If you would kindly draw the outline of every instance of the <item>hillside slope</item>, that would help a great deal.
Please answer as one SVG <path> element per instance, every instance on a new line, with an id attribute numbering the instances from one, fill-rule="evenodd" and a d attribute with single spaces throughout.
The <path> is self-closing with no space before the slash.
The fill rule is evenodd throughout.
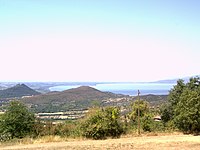
<path id="1" fill-rule="evenodd" d="M 20 97 L 18 98 L 25 96 L 39 95 L 40 93 L 30 88 L 24 84 L 18 84 L 14 86 L 15 87 L 8 88 L 4 90 L 0 90 L 0 98 L 9 98 Z"/>
<path id="2" fill-rule="evenodd" d="M 87 109 L 94 106 L 129 106 L 133 101 L 137 99 L 137 96 L 135 97 L 120 94 L 116 94 L 108 92 L 103 92 L 91 87 L 87 86 L 83 86 L 76 88 L 67 90 L 60 92 L 52 92 L 44 94 L 34 96 L 30 97 L 25 97 L 21 99 L 24 103 L 29 104 L 30 104 L 32 109 L 37 112 L 49 112 L 66 111 L 76 109 Z M 166 101 L 167 96 L 165 95 L 145 95 L 140 97 L 140 98 L 149 102 L 151 106 L 156 106 L 160 104 L 165 101 Z"/>
<path id="3" fill-rule="evenodd" d="M 114 98 L 121 97 L 125 96 L 120 94 L 115 94 L 108 92 L 103 92 L 91 87 L 87 86 L 83 86 L 76 88 L 67 90 L 60 92 L 51 92 L 46 94 L 42 94 L 40 95 L 27 98 L 23 98 L 22 102 L 23 101 L 26 103 L 39 104 L 56 103 L 63 103 L 76 101 L 77 102 L 89 101 L 96 100 L 101 100 L 109 98 Z"/>
<path id="4" fill-rule="evenodd" d="M 144 101 L 150 102 L 148 103 L 152 106 L 157 106 L 163 103 L 164 102 L 168 101 L 167 100 L 168 95 L 159 95 L 147 94 L 149 95 L 144 95 L 140 96 L 141 101 L 142 100 L 146 100 Z M 138 97 L 136 96 L 132 99 L 134 100 L 138 100 Z"/>

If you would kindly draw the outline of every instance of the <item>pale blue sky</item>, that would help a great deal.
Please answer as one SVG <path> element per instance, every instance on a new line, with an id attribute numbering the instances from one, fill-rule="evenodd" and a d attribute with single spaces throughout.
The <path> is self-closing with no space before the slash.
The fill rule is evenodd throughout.
<path id="1" fill-rule="evenodd" d="M 200 62 L 199 55 L 200 57 L 200 0 L 143 0 L 139 1 L 129 0 L 56 0 L 0 0 L 0 62 L 1 72 L 0 81 L 151 81 L 169 78 L 178 78 L 187 76 L 200 74 L 199 68 Z"/>

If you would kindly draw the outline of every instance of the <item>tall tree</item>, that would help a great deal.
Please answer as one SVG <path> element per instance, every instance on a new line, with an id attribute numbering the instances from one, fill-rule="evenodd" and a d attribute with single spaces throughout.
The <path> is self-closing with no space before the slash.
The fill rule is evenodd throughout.
<path id="1" fill-rule="evenodd" d="M 175 112 L 174 121 L 178 128 L 185 132 L 200 132 L 200 92 L 198 91 L 194 91 L 190 89 L 186 88 L 183 92 L 181 96 L 180 95 L 180 100 L 177 105 L 175 109 Z"/>
<path id="2" fill-rule="evenodd" d="M 177 85 L 173 87 L 170 91 L 168 103 L 161 112 L 162 112 L 162 117 L 165 122 L 172 120 L 178 128 L 184 132 L 200 132 L 200 78 L 198 77 L 193 77 L 195 78 L 190 78 L 189 82 L 185 84 L 183 80 L 179 80 L 177 81 Z"/>
<path id="3" fill-rule="evenodd" d="M 168 99 L 172 106 L 176 106 L 180 99 L 180 97 L 186 85 L 185 86 L 184 80 L 181 79 L 177 81 L 177 85 L 174 86 L 170 91 Z"/>

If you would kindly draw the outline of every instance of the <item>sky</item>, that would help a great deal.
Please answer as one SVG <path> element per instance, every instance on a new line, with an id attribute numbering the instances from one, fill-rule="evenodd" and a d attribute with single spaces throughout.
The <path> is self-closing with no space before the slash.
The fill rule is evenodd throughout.
<path id="1" fill-rule="evenodd" d="M 70 81 L 83 82 L 105 81 L 118 82 L 130 82 L 153 81 L 165 79 L 179 78 L 196 75 L 200 75 L 200 18 L 200 0 L 99 0 L 0 0 L 0 81 L 59 81 L 66 82 Z"/>

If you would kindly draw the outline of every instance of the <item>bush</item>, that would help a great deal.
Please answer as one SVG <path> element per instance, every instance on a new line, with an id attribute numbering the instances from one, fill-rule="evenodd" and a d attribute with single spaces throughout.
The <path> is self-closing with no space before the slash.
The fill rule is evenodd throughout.
<path id="1" fill-rule="evenodd" d="M 6 135 L 6 137 L 10 136 L 10 138 L 21 138 L 31 134 L 35 120 L 35 118 L 34 114 L 30 112 L 24 104 L 18 101 L 12 101 L 9 105 L 6 112 L 2 116 L 0 125 L 1 127 L 1 131 L 3 135 Z"/>
<path id="2" fill-rule="evenodd" d="M 147 114 L 145 114 L 142 118 L 141 120 L 142 126 L 143 131 L 147 131 L 150 132 L 154 130 L 153 128 L 154 120 L 153 120 L 151 115 Z"/>
<path id="3" fill-rule="evenodd" d="M 168 121 L 167 123 L 164 123 L 165 127 L 166 130 L 169 131 L 169 132 L 178 130 L 175 125 L 173 120 L 170 120 L 172 121 Z"/>
<path id="4" fill-rule="evenodd" d="M 60 123 L 55 125 L 54 130 L 54 135 L 58 135 L 62 137 L 78 137 L 80 135 L 79 132 L 79 128 L 77 122 L 79 121 L 67 121 L 64 123 Z"/>
<path id="5" fill-rule="evenodd" d="M 114 138 L 118 137 L 123 133 L 123 129 L 119 121 L 119 109 L 114 107 L 109 107 L 98 110 L 94 113 L 90 114 L 86 120 L 84 120 L 81 126 L 82 135 L 87 138 L 98 139 L 104 139 L 108 137 L 110 137 Z"/>

